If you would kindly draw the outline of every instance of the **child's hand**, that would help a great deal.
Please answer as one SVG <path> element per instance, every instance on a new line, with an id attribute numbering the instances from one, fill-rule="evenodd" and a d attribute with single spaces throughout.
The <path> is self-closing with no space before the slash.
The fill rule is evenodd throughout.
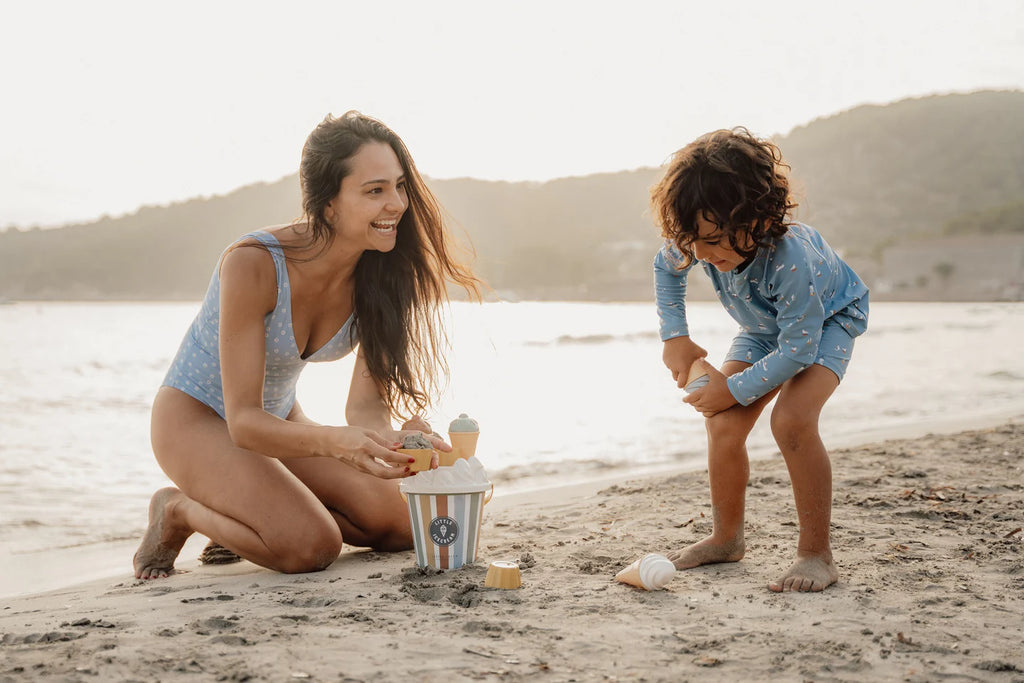
<path id="1" fill-rule="evenodd" d="M 685 386 L 690 367 L 697 360 L 703 358 L 707 355 L 707 351 L 695 343 L 687 335 L 666 340 L 663 347 L 663 361 L 670 371 L 679 388 Z"/>
<path id="2" fill-rule="evenodd" d="M 683 399 L 685 403 L 690 404 L 705 417 L 710 417 L 731 407 L 738 403 L 727 386 L 727 377 L 704 359 L 697 360 L 710 377 L 707 385 L 696 390 Z M 686 379 L 684 374 L 682 381 Z"/>

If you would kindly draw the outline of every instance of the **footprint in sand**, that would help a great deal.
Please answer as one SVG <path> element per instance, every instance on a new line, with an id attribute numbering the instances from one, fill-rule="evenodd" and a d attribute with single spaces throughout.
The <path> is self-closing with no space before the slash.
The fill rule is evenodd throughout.
<path id="1" fill-rule="evenodd" d="M 607 556 L 597 555 L 588 557 L 585 555 L 577 555 L 573 559 L 577 561 L 577 568 L 580 573 L 595 575 L 607 573 L 621 564 L 621 560 Z"/>
<path id="2" fill-rule="evenodd" d="M 218 643 L 227 645 L 232 647 L 253 645 L 253 643 L 241 636 L 229 634 L 215 636 L 209 639 L 208 643 Z"/>
<path id="3" fill-rule="evenodd" d="M 481 635 L 497 639 L 502 638 L 511 631 L 507 624 L 484 621 L 468 621 L 463 626 L 463 631 L 470 634 Z"/>
<path id="4" fill-rule="evenodd" d="M 290 598 L 279 601 L 281 604 L 305 608 L 316 608 L 327 607 L 338 601 L 332 598 L 318 597 L 310 597 L 308 598 Z"/>
<path id="5" fill-rule="evenodd" d="M 199 635 L 208 635 L 212 632 L 226 631 L 235 629 L 238 625 L 237 621 L 238 617 L 228 618 L 220 616 L 215 616 L 193 622 L 190 626 L 193 631 Z"/>
<path id="6" fill-rule="evenodd" d="M 185 598 L 181 599 L 181 603 L 190 603 L 210 601 L 230 601 L 235 599 L 233 595 L 225 594 L 221 594 L 214 596 L 208 596 L 192 598 Z"/>
<path id="7" fill-rule="evenodd" d="M 86 632 L 53 631 L 45 633 L 35 633 L 23 635 L 19 635 L 8 633 L 3 635 L 0 644 L 5 645 L 16 645 L 41 643 L 64 642 L 85 638 Z"/>

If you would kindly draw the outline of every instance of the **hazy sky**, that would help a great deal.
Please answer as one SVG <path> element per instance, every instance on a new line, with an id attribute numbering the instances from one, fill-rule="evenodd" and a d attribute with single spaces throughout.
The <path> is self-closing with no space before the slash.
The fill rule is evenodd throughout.
<path id="1" fill-rule="evenodd" d="M 1024 88 L 1024 3 L 1016 0 L 862 0 L 858 3 L 737 1 L 633 0 L 602 11 L 603 3 L 518 0 L 514 2 L 422 0 L 279 2 L 180 0 L 168 3 L 36 0 L 3 3 L 0 24 L 0 225 L 47 225 L 131 212 L 139 207 L 226 192 L 251 182 L 276 180 L 296 170 L 304 137 L 325 114 L 357 109 L 384 120 L 405 139 L 422 173 L 434 177 L 532 180 L 660 165 L 672 151 L 708 129 L 741 125 L 768 136 L 863 103 L 883 103 L 912 96 L 987 88 Z"/>

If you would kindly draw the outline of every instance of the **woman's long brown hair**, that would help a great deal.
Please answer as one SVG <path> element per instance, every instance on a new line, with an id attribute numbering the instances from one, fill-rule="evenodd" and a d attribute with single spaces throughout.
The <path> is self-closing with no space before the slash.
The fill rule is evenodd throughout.
<path id="1" fill-rule="evenodd" d="M 311 232 L 311 244 L 326 248 L 336 236 L 325 216 L 325 207 L 339 192 L 342 179 L 350 173 L 349 160 L 368 142 L 386 143 L 395 153 L 404 172 L 409 205 L 397 227 L 396 247 L 389 252 L 365 251 L 355 269 L 355 320 L 359 343 L 370 373 L 382 390 L 382 397 L 392 414 L 402 419 L 425 411 L 438 396 L 449 370 L 443 354 L 449 344 L 440 310 L 447 301 L 447 282 L 460 286 L 473 298 L 480 300 L 479 283 L 468 267 L 452 258 L 453 245 L 438 202 L 420 176 L 403 141 L 383 123 L 352 110 L 340 117 L 327 116 L 309 135 L 303 149 L 300 173 L 304 215 Z"/>

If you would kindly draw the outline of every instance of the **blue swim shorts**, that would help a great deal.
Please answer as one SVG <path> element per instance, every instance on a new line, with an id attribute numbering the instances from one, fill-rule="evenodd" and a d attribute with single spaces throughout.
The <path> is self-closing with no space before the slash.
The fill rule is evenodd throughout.
<path id="1" fill-rule="evenodd" d="M 832 371 L 841 382 L 844 376 L 853 351 L 855 340 L 839 322 L 829 319 L 825 323 L 814 364 L 823 366 Z M 777 337 L 741 332 L 733 341 L 725 359 L 726 361 L 733 360 L 753 364 L 778 348 Z"/>

